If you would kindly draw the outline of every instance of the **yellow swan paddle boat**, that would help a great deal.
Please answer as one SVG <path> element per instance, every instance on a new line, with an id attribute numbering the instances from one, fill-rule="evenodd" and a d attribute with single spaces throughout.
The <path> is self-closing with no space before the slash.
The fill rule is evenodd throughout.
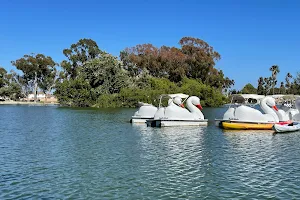
<path id="1" fill-rule="evenodd" d="M 223 119 L 216 120 L 220 127 L 225 129 L 240 130 L 272 130 L 273 124 L 284 124 L 289 123 L 289 118 L 282 115 L 283 111 L 278 109 L 274 98 L 270 96 L 257 95 L 253 94 L 241 94 L 237 96 L 246 101 L 239 104 L 235 104 L 229 107 L 227 111 L 224 114 Z M 258 104 L 263 112 L 253 107 Z"/>

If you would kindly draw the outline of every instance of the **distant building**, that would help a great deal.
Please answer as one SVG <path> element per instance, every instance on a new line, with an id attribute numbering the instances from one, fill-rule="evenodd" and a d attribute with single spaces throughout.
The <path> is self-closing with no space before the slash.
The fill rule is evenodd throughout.
<path id="1" fill-rule="evenodd" d="M 39 101 L 49 103 L 57 103 L 58 101 L 56 97 L 54 95 L 50 94 L 47 95 L 47 99 L 46 96 L 43 92 L 38 92 L 37 95 L 37 101 Z M 34 94 L 30 94 L 26 97 L 28 98 L 24 98 L 25 101 L 34 101 Z"/>
<path id="2" fill-rule="evenodd" d="M 43 92 L 38 92 L 37 94 L 37 98 L 38 100 L 43 99 L 45 99 L 45 95 L 46 96 Z M 27 98 L 30 100 L 34 100 L 34 94 L 29 94 Z"/>

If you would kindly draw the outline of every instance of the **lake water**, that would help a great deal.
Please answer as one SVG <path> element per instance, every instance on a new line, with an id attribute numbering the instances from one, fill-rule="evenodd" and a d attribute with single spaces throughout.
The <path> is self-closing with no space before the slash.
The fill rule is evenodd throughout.
<path id="1" fill-rule="evenodd" d="M 214 126 L 213 119 L 222 115 L 224 108 L 204 108 L 204 113 L 210 121 L 208 127 L 177 127 L 153 128 L 142 125 L 136 126 L 130 124 L 129 119 L 136 109 L 75 109 L 54 107 L 30 106 L 16 106 L 2 105 L 0 111 L 0 199 L 150 199 L 300 199 L 300 132 L 273 135 L 271 131 L 224 131 Z"/>

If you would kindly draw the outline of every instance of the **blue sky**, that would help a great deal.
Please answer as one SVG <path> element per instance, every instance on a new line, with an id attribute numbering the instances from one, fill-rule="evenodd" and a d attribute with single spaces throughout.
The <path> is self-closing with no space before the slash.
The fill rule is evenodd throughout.
<path id="1" fill-rule="evenodd" d="M 57 62 L 61 62 L 64 58 L 62 50 L 77 42 L 81 38 L 90 38 L 96 41 L 101 49 L 118 56 L 120 51 L 127 47 L 135 46 L 136 44 L 151 43 L 157 46 L 165 45 L 170 46 L 178 46 L 178 41 L 184 36 L 196 37 L 204 40 L 214 47 L 221 55 L 222 59 L 217 63 L 216 67 L 223 70 L 226 75 L 236 81 L 235 88 L 240 89 L 249 82 L 256 86 L 259 76 L 270 76 L 269 67 L 276 64 L 280 67 L 279 81 L 283 80 L 287 72 L 294 74 L 299 70 L 300 48 L 300 1 L 292 0 L 287 1 L 271 0 L 217 0 L 213 1 L 191 0 L 143 0 L 129 0 L 125 1 L 117 0 L 104 1 L 90 0 L 83 1 L 71 0 L 60 1 L 56 0 L 2 0 L 0 6 L 0 65 L 8 70 L 15 69 L 9 62 L 30 53 L 42 53 L 50 56 Z"/>

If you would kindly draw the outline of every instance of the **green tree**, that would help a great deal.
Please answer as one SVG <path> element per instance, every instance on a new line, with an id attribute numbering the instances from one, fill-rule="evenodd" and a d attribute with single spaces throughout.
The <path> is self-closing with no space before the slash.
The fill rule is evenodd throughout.
<path id="1" fill-rule="evenodd" d="M 294 94 L 300 94 L 300 72 L 297 72 L 296 77 L 295 76 L 294 81 L 292 85 L 293 93 Z"/>
<path id="2" fill-rule="evenodd" d="M 286 89 L 284 83 L 285 82 L 281 82 L 280 84 L 279 93 L 282 94 L 286 94 Z"/>
<path id="3" fill-rule="evenodd" d="M 75 79 L 65 80 L 61 83 L 58 83 L 55 90 L 54 95 L 57 97 L 60 104 L 67 106 L 82 107 L 86 107 L 91 106 L 93 105 L 95 100 L 92 88 L 91 87 L 87 81 L 81 78 L 77 78 Z"/>
<path id="4" fill-rule="evenodd" d="M 272 85 L 273 95 L 274 93 L 274 87 L 276 86 L 277 82 L 277 76 L 279 72 L 280 72 L 279 67 L 278 65 L 275 65 L 271 66 L 269 70 L 272 72 L 272 76 L 270 77 L 271 87 Z"/>
<path id="5" fill-rule="evenodd" d="M 0 96 L 3 97 L 7 97 L 13 100 L 18 100 L 20 96 L 21 97 L 22 97 L 21 88 L 14 80 L 13 75 L 12 73 L 7 73 L 7 72 L 4 68 L 0 68 Z"/>
<path id="6" fill-rule="evenodd" d="M 214 48 L 204 41 L 200 39 L 191 37 L 184 37 L 178 42 L 181 46 L 182 51 L 186 56 L 187 54 L 187 62 L 189 67 L 188 69 L 188 73 L 192 78 L 201 79 L 202 83 L 203 81 L 204 83 L 209 76 L 211 71 L 214 67 L 215 66 L 215 62 L 221 59 L 221 58 L 220 54 L 213 49 Z"/>
<path id="7" fill-rule="evenodd" d="M 42 79 L 39 84 L 40 89 L 44 92 L 45 96 L 45 102 L 47 102 L 47 98 L 53 88 L 55 88 L 56 83 L 58 78 L 58 72 L 55 67 L 51 71 L 44 76 L 43 75 Z"/>
<path id="8" fill-rule="evenodd" d="M 265 94 L 264 83 L 264 78 L 262 77 L 261 76 L 258 80 L 257 94 L 261 95 Z"/>
<path id="9" fill-rule="evenodd" d="M 264 82 L 263 88 L 264 86 L 264 95 L 268 95 L 269 94 L 272 87 L 272 77 L 266 78 L 265 76 L 264 80 L 263 84 Z"/>
<path id="10" fill-rule="evenodd" d="M 241 93 L 246 94 L 256 94 L 257 93 L 257 89 L 251 84 L 249 83 L 245 85 L 241 91 Z"/>
<path id="11" fill-rule="evenodd" d="M 159 78 L 167 78 L 172 81 L 177 83 L 183 80 L 185 77 L 197 79 L 198 81 L 211 86 L 220 90 L 226 90 L 234 85 L 234 81 L 225 76 L 222 70 L 214 68 L 215 64 L 220 58 L 220 54 L 214 50 L 212 46 L 200 39 L 191 37 L 183 37 L 179 42 L 181 48 L 162 46 L 159 48 L 149 44 L 136 45 L 135 47 L 127 48 L 120 53 L 120 57 L 124 64 L 124 68 L 129 71 L 130 76 L 137 76 L 142 70 L 147 70 L 151 76 Z"/>
<path id="12" fill-rule="evenodd" d="M 69 49 L 65 49 L 64 48 L 63 53 L 67 58 L 67 60 L 63 60 L 61 63 L 61 67 L 64 69 L 66 78 L 70 78 L 74 79 L 77 77 L 78 73 L 81 69 L 85 62 L 96 58 L 102 53 L 100 49 L 98 47 L 97 43 L 91 39 L 87 39 L 83 38 L 85 39 L 80 39 L 76 44 L 72 44 L 70 48 Z"/>
<path id="13" fill-rule="evenodd" d="M 291 79 L 294 77 L 290 74 L 292 73 L 287 73 L 286 78 L 285 76 L 286 85 L 285 83 L 286 89 L 286 91 L 289 95 L 291 92 Z"/>
<path id="14" fill-rule="evenodd" d="M 12 69 L 11 74 L 11 82 L 13 82 L 17 84 L 20 87 L 21 91 L 21 95 L 19 96 L 23 97 L 27 97 L 29 93 L 33 90 L 33 86 L 32 81 L 28 81 L 24 78 L 25 77 L 18 74 L 14 71 Z"/>
<path id="15" fill-rule="evenodd" d="M 91 87 L 96 89 L 99 94 L 108 94 L 119 93 L 121 89 L 128 86 L 130 80 L 126 70 L 122 69 L 122 63 L 115 57 L 109 54 L 102 54 L 101 57 L 88 61 L 83 65 L 82 70 L 82 74 L 85 79 L 88 80 Z"/>
<path id="16" fill-rule="evenodd" d="M 23 73 L 23 79 L 25 79 L 27 83 L 32 82 L 33 86 L 34 99 L 36 103 L 38 86 L 40 84 L 45 76 L 48 76 L 55 67 L 56 63 L 54 62 L 50 56 L 46 56 L 42 54 L 33 54 L 31 55 L 24 55 L 24 57 L 12 62 L 13 65 L 18 69 L 22 71 Z"/>
<path id="17" fill-rule="evenodd" d="M 6 85 L 7 81 L 6 79 L 7 73 L 7 72 L 4 68 L 0 67 L 0 88 Z"/>

